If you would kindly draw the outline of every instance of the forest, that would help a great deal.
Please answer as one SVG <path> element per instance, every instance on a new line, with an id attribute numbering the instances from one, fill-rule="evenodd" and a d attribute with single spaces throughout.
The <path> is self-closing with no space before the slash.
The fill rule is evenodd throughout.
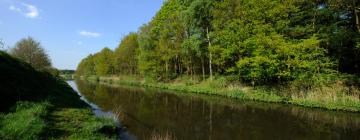
<path id="1" fill-rule="evenodd" d="M 114 50 L 106 48 L 97 53 L 89 55 L 81 61 L 75 73 L 79 76 L 88 76 L 92 75 L 105 76 L 135 75 L 160 82 L 168 82 L 181 77 L 187 77 L 192 80 L 200 81 L 218 79 L 245 84 L 251 86 L 277 86 L 294 87 L 306 89 L 337 83 L 348 86 L 359 86 L 360 62 L 360 1 L 354 0 L 167 0 L 150 22 L 141 26 L 137 32 L 130 33 L 122 39 L 118 47 Z"/>

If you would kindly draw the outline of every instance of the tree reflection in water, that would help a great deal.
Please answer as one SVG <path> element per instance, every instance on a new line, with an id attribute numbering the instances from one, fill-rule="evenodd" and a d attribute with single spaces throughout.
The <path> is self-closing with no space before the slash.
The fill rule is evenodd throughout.
<path id="1" fill-rule="evenodd" d="M 123 126 L 137 139 L 148 139 L 161 137 L 165 139 L 169 138 L 181 140 L 183 139 L 190 140 L 204 140 L 235 139 L 239 140 L 246 139 L 290 139 L 294 140 L 299 139 L 356 139 L 360 137 L 360 114 L 356 113 L 351 113 L 327 111 L 316 109 L 311 109 L 287 105 L 278 104 L 260 103 L 248 101 L 242 101 L 217 97 L 179 93 L 173 93 L 169 91 L 121 86 L 111 86 L 99 84 L 93 84 L 82 81 L 76 81 L 77 86 L 81 94 L 90 102 L 94 103 L 104 112 L 113 112 L 118 118 Z"/>

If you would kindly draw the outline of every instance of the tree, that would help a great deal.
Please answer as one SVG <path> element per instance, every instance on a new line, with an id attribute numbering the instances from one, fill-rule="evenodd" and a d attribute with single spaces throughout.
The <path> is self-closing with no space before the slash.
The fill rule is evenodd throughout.
<path id="1" fill-rule="evenodd" d="M 113 56 L 108 49 L 104 55 L 104 50 L 85 60 L 80 63 L 78 70 L 85 73 L 106 74 L 127 74 L 138 73 L 143 76 L 162 81 L 172 80 L 184 74 L 191 75 L 192 79 L 201 73 L 204 81 L 209 74 L 209 80 L 218 75 L 229 77 L 233 80 L 237 79 L 248 84 L 259 85 L 278 83 L 284 84 L 289 83 L 312 83 L 310 82 L 298 82 L 305 79 L 316 79 L 322 76 L 329 77 L 335 74 L 346 73 L 355 75 L 360 73 L 360 45 L 359 22 L 359 2 L 354 0 L 219 0 L 167 0 L 151 21 L 140 28 L 137 33 L 132 33 L 122 39 Z"/>
<path id="2" fill-rule="evenodd" d="M 180 15 L 183 8 L 179 0 L 172 0 L 170 1 L 166 1 L 163 6 L 150 23 L 140 28 L 138 42 L 139 40 L 139 52 L 138 56 L 139 64 L 138 62 L 139 69 L 141 73 L 150 77 L 158 79 L 167 80 L 170 78 L 176 78 L 176 76 L 180 75 L 183 70 L 181 63 L 181 46 L 183 39 L 184 34 L 184 30 Z"/>
<path id="3" fill-rule="evenodd" d="M 161 63 L 160 61 L 158 52 L 154 49 L 156 49 L 154 36 L 152 32 L 152 24 L 150 23 L 145 25 L 144 25 L 140 28 L 139 33 L 138 39 L 139 47 L 139 55 L 137 56 L 138 62 L 138 68 L 141 74 L 153 78 L 158 78 L 161 72 L 160 67 Z"/>
<path id="4" fill-rule="evenodd" d="M 33 67 L 38 70 L 45 70 L 51 67 L 51 61 L 48 55 L 44 49 L 39 42 L 30 37 L 23 39 L 16 43 L 15 47 L 11 49 L 10 53 L 14 56 L 28 63 Z"/>
<path id="5" fill-rule="evenodd" d="M 118 48 L 115 49 L 114 55 L 115 59 L 114 61 L 115 73 L 120 74 L 136 74 L 138 70 L 137 69 L 137 50 L 139 46 L 138 41 L 138 37 L 137 33 L 130 33 L 130 34 L 124 37 L 118 47 Z"/>
<path id="6" fill-rule="evenodd" d="M 4 50 L 4 46 L 5 44 L 3 40 L 1 38 L 0 41 L 0 50 Z"/>
<path id="7" fill-rule="evenodd" d="M 207 45 L 207 49 L 203 49 L 203 50 L 208 52 L 209 65 L 209 69 L 210 79 L 213 79 L 213 65 L 212 58 L 213 60 L 212 54 L 213 56 L 212 45 L 212 41 L 210 37 L 211 31 L 212 33 L 212 28 L 211 24 L 213 19 L 213 15 L 212 12 L 214 5 L 213 5 L 215 1 L 213 0 L 196 0 L 191 3 L 191 4 L 188 9 L 187 13 L 190 19 L 190 24 L 193 25 L 193 28 L 196 28 L 201 31 L 202 39 Z M 203 75 L 204 75 L 205 68 L 203 66 Z M 206 62 L 201 62 L 203 63 L 202 66 Z"/>
<path id="8" fill-rule="evenodd" d="M 159 28 L 159 32 L 158 51 L 162 54 L 161 58 L 165 63 L 165 76 L 168 80 L 168 78 L 173 78 L 177 76 L 182 72 L 181 57 L 181 45 L 184 39 L 185 31 L 184 25 L 181 17 L 181 12 L 183 8 L 180 2 L 175 0 L 167 3 L 164 9 L 160 11 L 159 16 L 159 22 L 161 22 Z"/>
<path id="9" fill-rule="evenodd" d="M 108 48 L 104 48 L 98 53 L 94 55 L 95 71 L 97 75 L 102 76 L 113 75 L 114 73 L 114 68 L 113 63 L 114 65 L 113 58 L 113 51 Z"/>
<path id="10" fill-rule="evenodd" d="M 196 61 L 197 59 L 201 59 L 202 55 L 202 51 L 203 53 L 201 46 L 202 42 L 200 38 L 200 35 L 196 34 L 195 34 L 193 35 L 192 35 L 183 41 L 181 48 L 182 47 L 182 63 L 187 66 L 187 75 L 191 75 L 193 79 L 193 77 L 196 73 L 195 66 L 196 68 Z M 203 70 L 203 79 L 205 79 L 205 73 Z M 204 70 L 204 68 L 201 69 Z"/>
<path id="11" fill-rule="evenodd" d="M 96 74 L 95 69 L 95 67 L 94 56 L 90 54 L 89 56 L 88 56 L 82 60 L 81 61 L 77 67 L 76 73 L 74 73 L 78 76 L 87 76 L 94 75 Z"/>

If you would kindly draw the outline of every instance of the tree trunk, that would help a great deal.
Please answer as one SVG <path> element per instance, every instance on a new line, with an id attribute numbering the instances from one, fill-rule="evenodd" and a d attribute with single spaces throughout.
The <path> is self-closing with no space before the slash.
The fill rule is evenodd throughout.
<path id="1" fill-rule="evenodd" d="M 182 75 L 183 73 L 183 67 L 180 62 L 180 58 L 179 61 L 179 75 Z"/>
<path id="2" fill-rule="evenodd" d="M 174 72 L 177 76 L 177 68 L 176 64 L 176 60 L 175 58 L 174 67 Z"/>
<path id="3" fill-rule="evenodd" d="M 353 12 L 355 13 L 353 13 L 355 17 L 355 25 L 359 33 L 360 33 L 360 7 L 358 7 L 357 2 L 355 2 L 359 0 L 352 0 L 352 4 L 351 8 L 353 8 L 350 10 L 354 10 Z"/>
<path id="4" fill-rule="evenodd" d="M 165 68 L 166 72 L 166 80 L 168 77 L 168 61 L 165 61 L 166 69 Z"/>
<path id="5" fill-rule="evenodd" d="M 204 81 L 205 79 L 205 68 L 204 59 L 203 58 L 201 59 L 202 65 L 202 75 Z"/>
<path id="6" fill-rule="evenodd" d="M 207 28 L 207 38 L 208 44 L 209 58 L 209 66 L 210 76 L 210 80 L 214 79 L 213 78 L 212 63 L 212 54 L 210 50 L 209 50 L 211 47 L 211 43 L 209 33 L 209 28 Z"/>
<path id="7" fill-rule="evenodd" d="M 174 72 L 177 76 L 177 63 L 175 58 L 174 63 Z"/>
<path id="8" fill-rule="evenodd" d="M 356 22 L 356 26 L 358 30 L 359 34 L 360 32 L 360 7 L 354 7 L 355 10 L 354 11 L 355 13 L 354 14 Z"/>
<path id="9" fill-rule="evenodd" d="M 190 74 L 190 64 L 187 64 L 186 67 L 187 71 L 186 69 L 186 75 L 189 76 Z"/>
<path id="10" fill-rule="evenodd" d="M 191 62 L 190 69 L 191 79 L 194 80 L 194 71 L 193 64 Z"/>
<path id="11" fill-rule="evenodd" d="M 212 65 L 212 55 L 210 51 L 209 56 L 209 66 L 210 76 L 210 80 L 213 80 L 213 76 Z"/>
<path id="12" fill-rule="evenodd" d="M 210 112 L 209 117 L 209 129 L 210 135 L 209 136 L 209 140 L 211 140 L 212 136 L 211 138 L 212 134 L 211 136 L 213 129 L 212 115 L 213 117 L 212 113 L 213 115 L 213 106 L 214 105 L 210 104 L 210 109 L 209 114 Z"/>
<path id="13" fill-rule="evenodd" d="M 315 27 L 316 19 L 316 11 L 313 17 L 312 27 L 315 32 Z"/>
<path id="14" fill-rule="evenodd" d="M 130 71 L 129 74 L 132 75 L 133 73 L 133 68 L 132 61 L 131 59 L 129 63 L 130 69 L 129 67 Z"/>

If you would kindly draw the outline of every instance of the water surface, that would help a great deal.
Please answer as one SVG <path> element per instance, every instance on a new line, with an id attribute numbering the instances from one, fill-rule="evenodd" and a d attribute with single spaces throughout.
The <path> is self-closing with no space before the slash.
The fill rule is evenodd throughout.
<path id="1" fill-rule="evenodd" d="M 94 84 L 83 81 L 69 82 L 69 84 L 78 90 L 79 94 L 95 109 L 95 113 L 100 116 L 104 114 L 115 114 L 124 129 L 122 132 L 122 139 L 139 140 L 145 140 L 150 139 L 155 136 L 164 136 L 169 133 L 174 139 L 181 140 L 247 140 L 251 139 L 258 140 L 268 139 L 287 140 L 323 140 L 330 139 L 328 140 L 346 139 L 344 140 L 360 139 L 360 113 L 355 113 L 339 112 L 316 109 L 311 109 L 288 105 L 263 103 L 230 99 L 215 96 L 197 95 L 182 93 L 176 93 L 164 90 L 150 89 L 135 87 L 119 86 L 115 87 L 102 84 Z"/>

